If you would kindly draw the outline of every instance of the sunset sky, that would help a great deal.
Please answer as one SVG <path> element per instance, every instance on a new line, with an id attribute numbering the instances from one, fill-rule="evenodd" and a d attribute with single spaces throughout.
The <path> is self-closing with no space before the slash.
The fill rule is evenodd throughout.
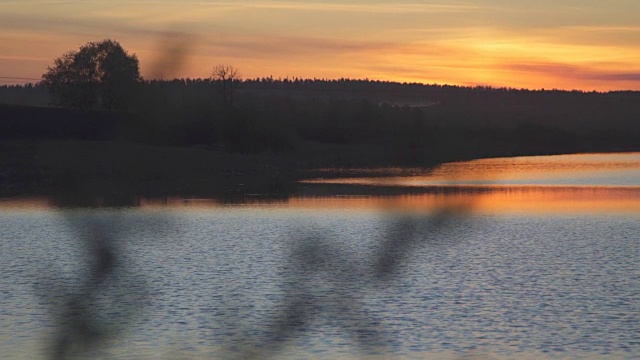
<path id="1" fill-rule="evenodd" d="M 245 78 L 268 76 L 280 77 L 331 78 L 345 77 L 447 84 L 505 86 L 519 88 L 548 88 L 592 90 L 640 89 L 640 0 L 538 0 L 534 1 L 490 0 L 467 1 L 439 0 L 418 1 L 414 0 L 382 1 L 378 0 L 330 1 L 309 0 L 287 1 L 255 0 L 247 1 L 163 0 L 0 0 L 0 83 L 19 83 L 39 78 L 56 57 L 87 42 L 111 38 L 117 40 L 130 52 L 139 55 L 143 77 L 208 77 L 215 64 L 234 64 Z"/>

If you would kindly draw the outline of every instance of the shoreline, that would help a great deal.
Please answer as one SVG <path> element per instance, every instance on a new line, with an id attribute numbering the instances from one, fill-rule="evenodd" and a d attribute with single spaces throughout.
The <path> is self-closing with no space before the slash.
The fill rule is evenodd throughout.
<path id="1" fill-rule="evenodd" d="M 469 156 L 456 159 L 444 159 L 440 162 L 430 161 L 426 161 L 417 166 L 412 163 L 356 162 L 359 154 L 339 153 L 340 147 L 326 147 L 315 144 L 297 152 L 285 154 L 259 154 L 249 155 L 199 148 L 159 147 L 127 142 L 108 141 L 104 142 L 67 140 L 21 141 L 0 141 L 0 181 L 2 198 L 57 197 L 61 203 L 78 202 L 80 198 L 90 198 L 107 197 L 120 198 L 126 202 L 137 196 L 153 198 L 173 197 L 215 199 L 231 202 L 241 201 L 245 196 L 257 196 L 276 199 L 289 197 L 300 190 L 304 180 L 321 178 L 328 179 L 365 176 L 370 177 L 388 176 L 392 170 L 395 175 L 403 176 L 424 172 L 441 164 L 491 158 L 579 154 L 583 151 L 516 154 L 497 154 L 491 157 Z M 595 153 L 635 152 L 637 148 L 624 151 L 600 151 Z M 331 151 L 319 156 L 319 150 Z"/>

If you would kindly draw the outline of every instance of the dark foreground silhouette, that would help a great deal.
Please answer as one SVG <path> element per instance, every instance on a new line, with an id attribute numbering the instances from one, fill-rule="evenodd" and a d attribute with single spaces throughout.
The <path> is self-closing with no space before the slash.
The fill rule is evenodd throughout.
<path id="1" fill-rule="evenodd" d="M 219 91 L 222 84 L 214 80 L 149 81 L 139 84 L 127 112 L 94 111 L 0 104 L 0 170 L 1 195 L 41 194 L 77 184 L 110 192 L 125 192 L 147 195 L 161 194 L 210 195 L 216 192 L 229 193 L 248 192 L 271 193 L 286 192 L 297 178 L 309 176 L 315 168 L 430 167 L 443 162 L 485 157 L 637 150 L 640 142 L 640 92 L 594 93 L 447 87 L 362 81 L 287 80 L 257 79 L 236 82 L 233 107 Z M 42 99 L 42 85 L 0 88 L 0 101 L 17 103 L 19 99 Z"/>

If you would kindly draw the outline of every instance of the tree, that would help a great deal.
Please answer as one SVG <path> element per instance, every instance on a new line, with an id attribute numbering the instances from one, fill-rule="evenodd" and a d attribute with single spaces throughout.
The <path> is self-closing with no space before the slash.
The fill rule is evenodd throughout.
<path id="1" fill-rule="evenodd" d="M 139 71 L 139 62 L 135 54 L 129 55 L 119 43 L 113 40 L 108 39 L 98 42 L 90 42 L 80 47 L 78 51 L 71 51 L 54 60 L 54 65 L 48 68 L 46 73 L 42 77 L 42 82 L 49 90 L 55 105 L 77 108 L 83 110 L 103 109 L 109 111 L 126 111 L 136 87 L 141 79 Z"/>
<path id="2" fill-rule="evenodd" d="M 222 95 L 223 103 L 225 107 L 231 107 L 233 104 L 233 83 L 241 78 L 238 69 L 230 65 L 224 65 L 220 64 L 215 66 L 211 75 L 221 82 L 222 86 Z"/>

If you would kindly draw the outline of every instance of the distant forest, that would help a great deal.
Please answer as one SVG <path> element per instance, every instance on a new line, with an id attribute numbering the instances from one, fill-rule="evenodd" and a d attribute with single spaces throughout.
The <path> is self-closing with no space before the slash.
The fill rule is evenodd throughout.
<path id="1" fill-rule="evenodd" d="M 593 151 L 637 150 L 640 146 L 640 92 L 626 91 L 605 93 L 550 90 L 524 90 L 483 87 L 468 87 L 344 79 L 276 79 L 270 78 L 232 80 L 233 103 L 228 105 L 223 81 L 212 79 L 187 79 L 142 81 L 132 94 L 128 111 L 119 113 L 52 108 L 47 89 L 39 84 L 0 87 L 0 139 L 52 139 L 121 140 L 161 146 L 201 147 L 236 153 L 294 153 L 313 144 L 337 146 L 345 153 L 323 165 L 349 166 L 428 165 L 439 162 L 480 157 Z"/>

